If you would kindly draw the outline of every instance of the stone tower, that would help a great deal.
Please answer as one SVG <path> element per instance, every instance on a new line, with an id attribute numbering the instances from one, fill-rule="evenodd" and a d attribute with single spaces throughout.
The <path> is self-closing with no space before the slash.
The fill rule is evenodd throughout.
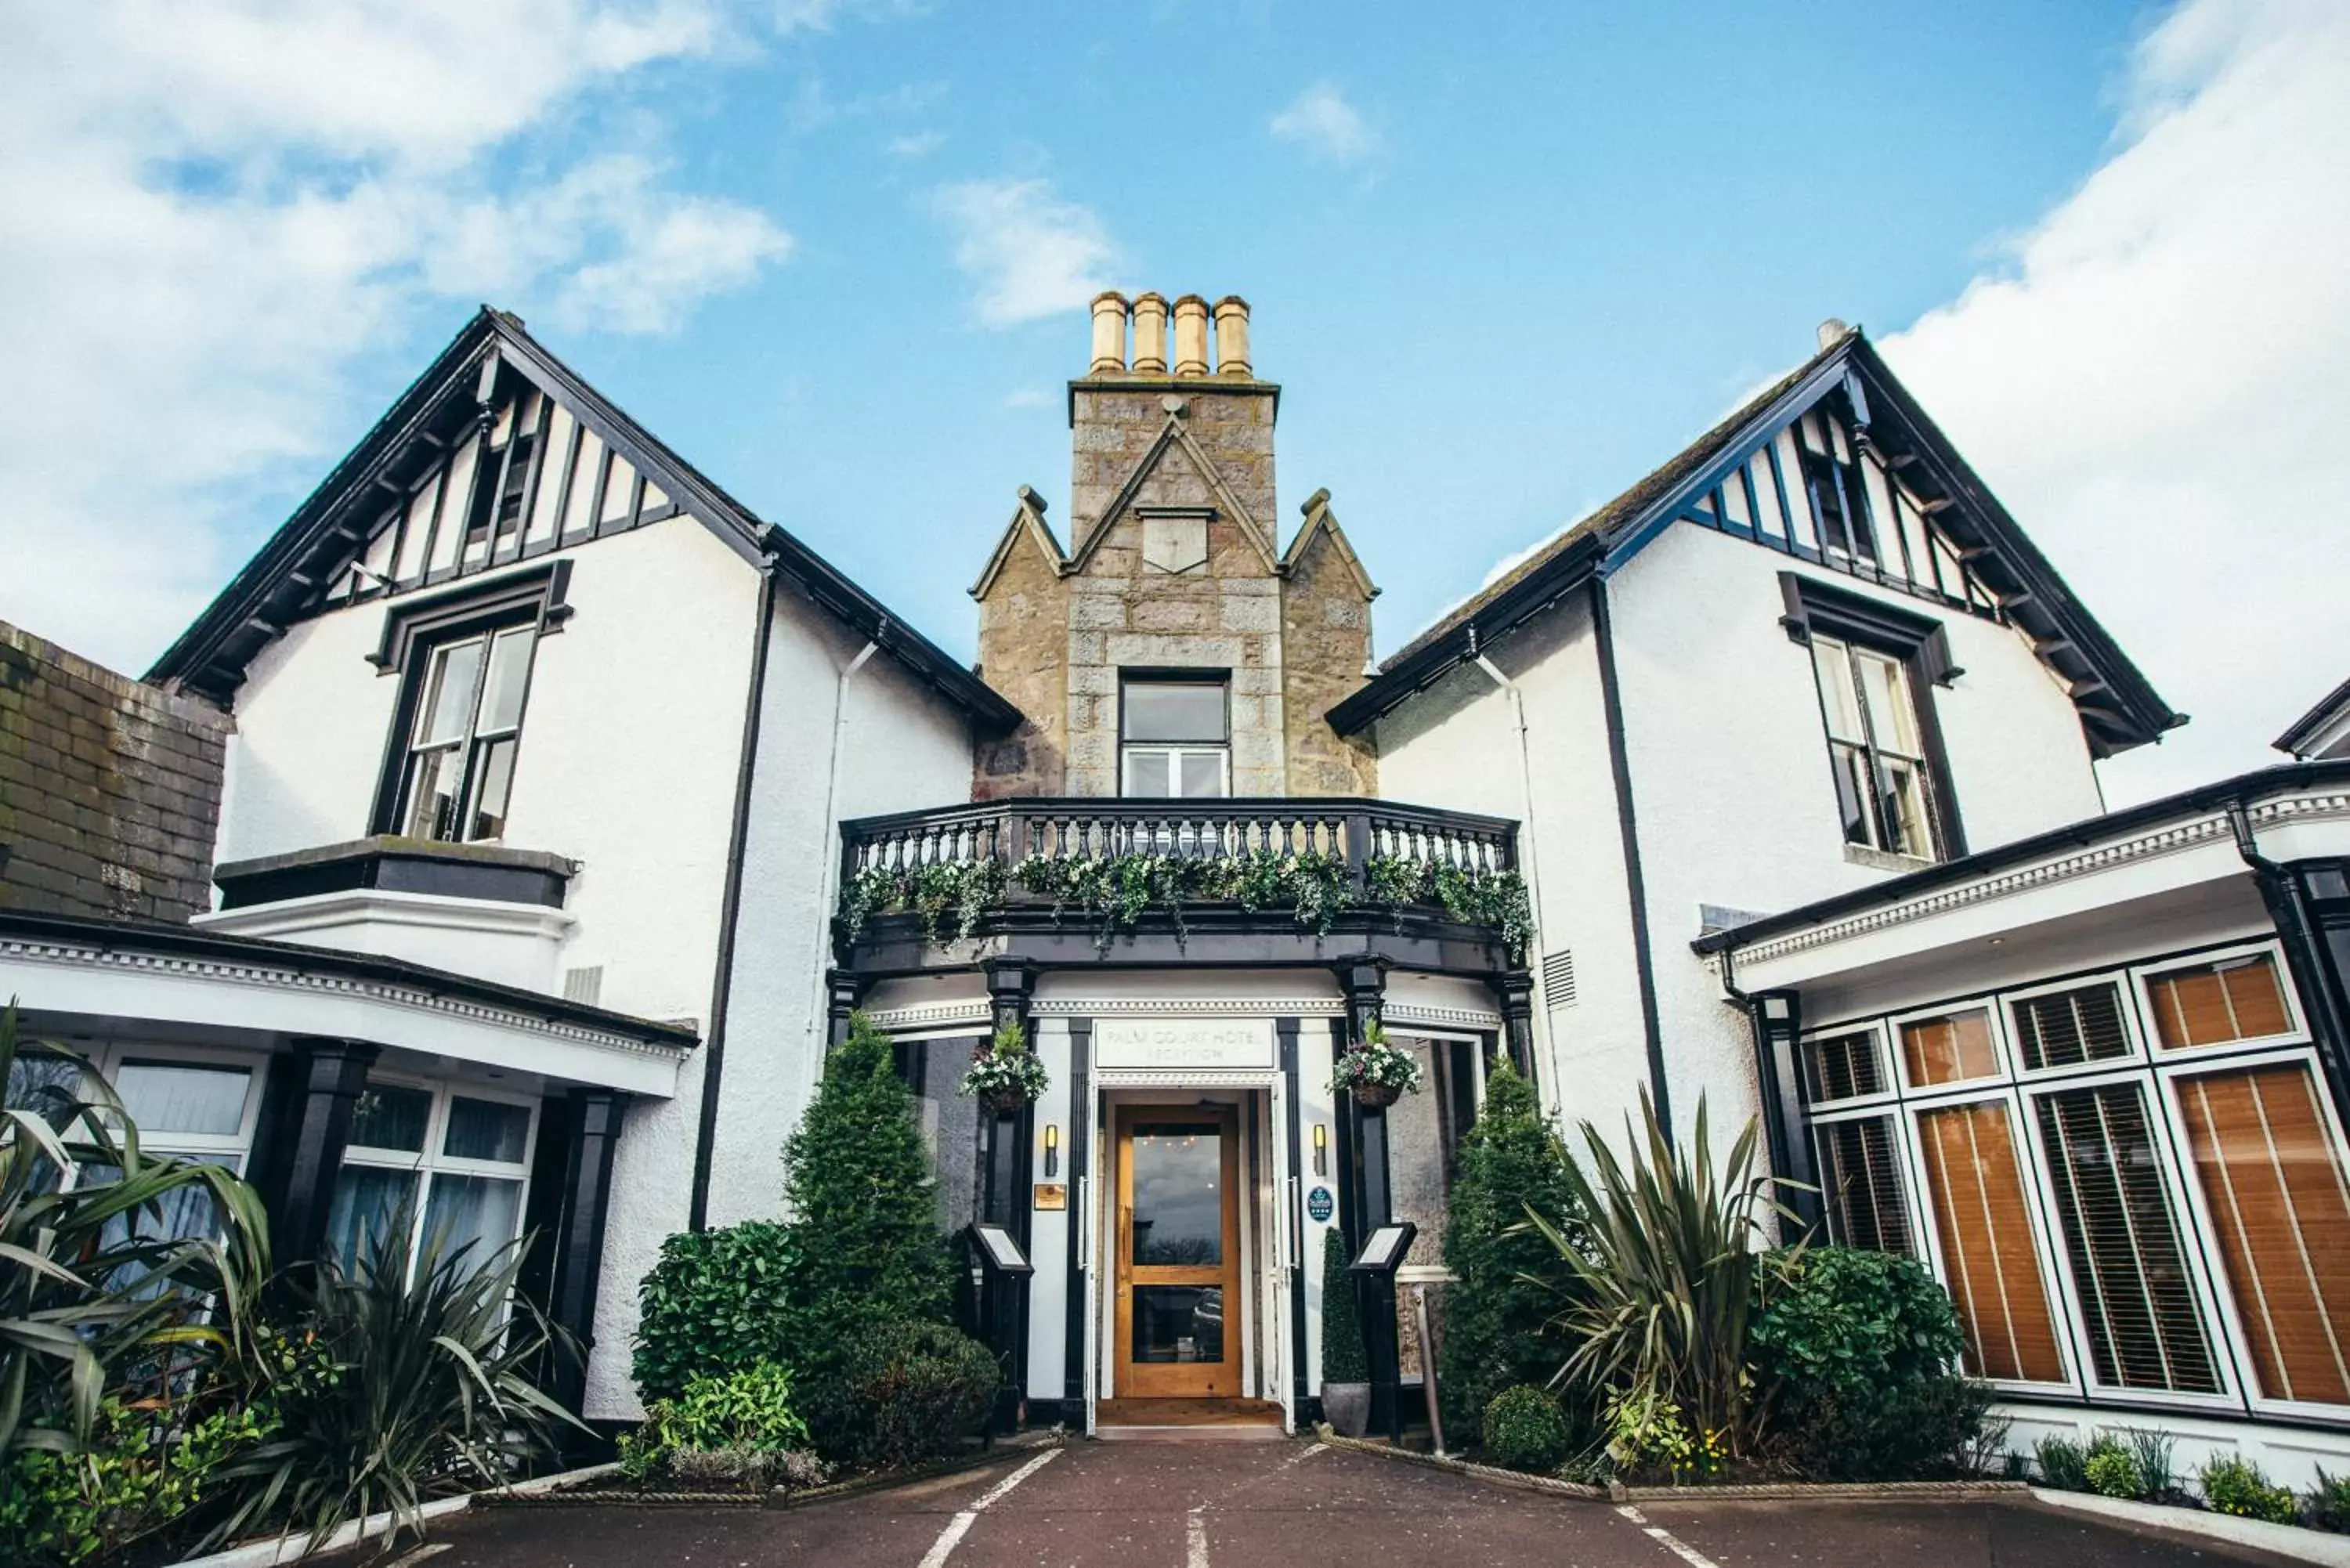
<path id="1" fill-rule="evenodd" d="M 1068 547 L 1065 550 L 1045 518 L 1045 502 L 1024 485 L 1011 522 L 972 591 L 979 605 L 982 675 L 1030 717 L 1027 725 L 981 750 L 973 787 L 978 798 L 1038 794 L 1112 795 L 1140 776 L 1121 764 L 1123 693 L 1150 680 L 1223 688 L 1228 716 L 1226 792 L 1235 795 L 1365 794 L 1376 788 L 1374 758 L 1329 730 L 1326 711 L 1359 685 L 1371 650 L 1369 605 L 1376 592 L 1320 490 L 1303 506 L 1304 523 L 1284 551 L 1275 525 L 1274 431 L 1281 389 L 1254 374 L 1245 301 L 1143 294 L 1131 302 L 1112 292 L 1094 300 L 1092 362 L 1068 388 L 1073 448 Z"/>

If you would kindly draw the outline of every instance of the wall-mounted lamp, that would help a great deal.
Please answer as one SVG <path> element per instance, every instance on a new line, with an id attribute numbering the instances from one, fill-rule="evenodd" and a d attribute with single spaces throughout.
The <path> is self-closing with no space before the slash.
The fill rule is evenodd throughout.
<path id="1" fill-rule="evenodd" d="M 1328 1130 L 1325 1124 L 1315 1124 L 1313 1129 L 1313 1173 L 1317 1177 L 1326 1176 L 1328 1161 Z"/>
<path id="2" fill-rule="evenodd" d="M 1044 1130 L 1045 1176 L 1049 1179 L 1058 1175 L 1060 1134 L 1056 1124 L 1048 1124 Z"/>

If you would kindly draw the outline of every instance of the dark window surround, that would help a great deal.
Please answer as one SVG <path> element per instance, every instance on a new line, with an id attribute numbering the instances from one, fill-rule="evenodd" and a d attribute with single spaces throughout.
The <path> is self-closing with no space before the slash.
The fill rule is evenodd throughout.
<path id="1" fill-rule="evenodd" d="M 529 625 L 538 639 L 559 632 L 573 612 L 567 600 L 572 563 L 557 558 L 478 584 L 419 600 L 395 601 L 389 607 L 378 650 L 366 656 L 380 675 L 401 675 L 402 686 L 386 742 L 369 826 L 371 834 L 393 834 L 399 830 L 409 751 L 431 649 L 450 639 Z M 523 713 L 526 718 L 530 681 L 536 677 L 536 643 L 530 668 L 524 680 Z"/>
<path id="2" fill-rule="evenodd" d="M 1792 642 L 1809 649 L 1814 631 L 1900 659 L 1908 672 L 1919 734 L 1925 748 L 1929 814 L 1932 821 L 1937 859 L 1947 862 L 1968 852 L 1945 748 L 1930 688 L 1950 686 L 1965 671 L 1952 661 L 1946 630 L 1940 622 L 1790 570 L 1778 573 L 1785 612 L 1780 619 Z"/>

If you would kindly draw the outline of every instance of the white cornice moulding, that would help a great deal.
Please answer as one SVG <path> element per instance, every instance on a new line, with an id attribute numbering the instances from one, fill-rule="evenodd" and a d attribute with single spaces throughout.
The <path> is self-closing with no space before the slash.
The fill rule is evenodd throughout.
<path id="1" fill-rule="evenodd" d="M 283 939 L 292 934 L 363 922 L 498 935 L 520 935 L 560 941 L 578 925 L 577 917 L 549 906 L 375 889 L 356 889 L 316 894 L 229 910 L 204 912 L 190 919 L 192 927 L 230 935 Z"/>

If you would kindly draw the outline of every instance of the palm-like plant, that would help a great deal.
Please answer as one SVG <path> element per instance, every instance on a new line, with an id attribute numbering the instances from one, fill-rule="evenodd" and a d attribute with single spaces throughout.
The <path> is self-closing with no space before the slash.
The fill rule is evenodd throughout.
<path id="1" fill-rule="evenodd" d="M 25 1449 L 72 1454 L 86 1443 L 105 1396 L 130 1386 L 166 1395 L 196 1366 L 232 1355 L 268 1264 L 266 1218 L 253 1189 L 218 1166 L 149 1155 L 109 1086 L 72 1053 L 44 1048 L 62 1071 L 22 1096 L 32 1104 L 0 1111 L 0 1459 Z M 170 1237 L 160 1224 L 167 1201 L 188 1188 L 206 1189 L 221 1237 Z M 0 1009 L 0 1082 L 9 1079 L 18 1062 L 16 1008 Z"/>
<path id="2" fill-rule="evenodd" d="M 260 1394 L 277 1412 L 277 1435 L 240 1468 L 252 1482 L 215 1538 L 275 1522 L 319 1541 L 346 1521 L 387 1511 L 395 1518 L 387 1550 L 405 1532 L 421 1535 L 421 1504 L 432 1495 L 503 1483 L 553 1444 L 557 1423 L 589 1429 L 531 1382 L 531 1372 L 551 1355 L 577 1354 L 570 1337 L 515 1289 L 530 1241 L 527 1237 L 483 1255 L 472 1241 L 450 1248 L 438 1233 L 413 1250 L 408 1216 L 396 1218 L 348 1269 L 322 1261 L 312 1282 L 291 1285 L 302 1301 L 300 1352 L 261 1363 L 266 1376 Z"/>
<path id="3" fill-rule="evenodd" d="M 1627 1127 L 1631 1158 L 1622 1163 L 1590 1122 L 1580 1124 L 1590 1173 L 1570 1161 L 1565 1178 L 1585 1222 L 1572 1238 L 1530 1205 L 1529 1221 L 1553 1244 L 1569 1282 L 1553 1325 L 1574 1348 L 1557 1376 L 1599 1396 L 1614 1389 L 1651 1396 L 1687 1413 L 1703 1433 L 1719 1433 L 1739 1453 L 1751 1435 L 1746 1341 L 1770 1217 L 1793 1213 L 1773 1198 L 1774 1179 L 1752 1170 L 1758 1128 L 1751 1119 L 1718 1168 L 1711 1154 L 1707 1107 L 1700 1098 L 1690 1144 L 1677 1148 L 1664 1132 L 1645 1088 L 1640 1095 L 1641 1127 Z"/>

